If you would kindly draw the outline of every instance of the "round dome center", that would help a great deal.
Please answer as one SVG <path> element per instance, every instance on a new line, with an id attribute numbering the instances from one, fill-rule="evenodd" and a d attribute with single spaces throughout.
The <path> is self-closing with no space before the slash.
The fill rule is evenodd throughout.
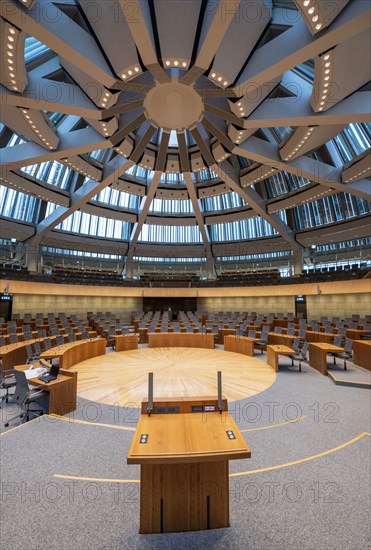
<path id="1" fill-rule="evenodd" d="M 152 120 L 156 125 L 165 129 L 174 130 L 181 130 L 192 127 L 202 118 L 203 104 L 202 99 L 193 88 L 182 84 L 177 81 L 173 81 L 165 84 L 157 84 L 147 95 L 144 101 L 144 107 L 147 118 Z"/>

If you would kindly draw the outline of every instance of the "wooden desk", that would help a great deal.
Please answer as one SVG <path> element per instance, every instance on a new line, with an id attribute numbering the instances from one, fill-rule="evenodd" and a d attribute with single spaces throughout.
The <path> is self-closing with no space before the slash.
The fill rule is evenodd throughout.
<path id="1" fill-rule="evenodd" d="M 280 334 L 272 332 L 268 332 L 268 344 L 271 345 L 292 346 L 294 340 L 298 337 L 285 334 Z"/>
<path id="2" fill-rule="evenodd" d="M 24 333 L 22 332 L 17 332 L 18 342 L 24 342 Z M 3 333 L 3 337 L 5 341 L 6 345 L 10 345 L 9 336 L 6 332 L 4 335 Z M 32 339 L 34 339 L 34 340 L 38 338 L 38 332 L 36 331 L 32 331 L 31 333 L 32 335 Z"/>
<path id="3" fill-rule="evenodd" d="M 249 356 L 254 356 L 254 342 L 260 340 L 256 338 L 250 338 L 245 337 L 228 335 L 224 337 L 224 350 L 248 355 Z"/>
<path id="4" fill-rule="evenodd" d="M 28 384 L 39 387 L 49 393 L 49 406 L 48 413 L 50 414 L 65 415 L 77 409 L 77 372 L 71 371 L 60 370 L 57 379 L 47 383 L 35 378 L 28 379 Z M 30 365 L 22 365 L 15 367 L 20 370 L 26 370 L 30 368 Z"/>
<path id="5" fill-rule="evenodd" d="M 229 527 L 229 475 L 228 460 L 250 458 L 251 453 L 229 412 L 214 412 L 209 413 L 159 414 L 141 415 L 128 455 L 127 464 L 141 464 L 140 505 L 140 533 L 174 532 Z M 233 430 L 236 439 L 228 439 L 227 430 Z M 147 443 L 143 444 L 140 440 L 142 434 L 148 434 Z"/>
<path id="6" fill-rule="evenodd" d="M 364 334 L 365 334 L 369 331 L 367 330 L 349 329 L 349 327 L 346 331 L 346 337 L 351 339 L 354 340 L 361 340 L 361 335 Z"/>
<path id="7" fill-rule="evenodd" d="M 85 340 L 69 343 L 54 347 L 49 350 L 45 351 L 40 355 L 40 359 L 45 361 L 59 358 L 59 364 L 61 368 L 68 369 L 75 364 L 95 356 L 106 354 L 106 340 L 102 338 L 97 338 L 95 339 Z"/>
<path id="8" fill-rule="evenodd" d="M 148 335 L 149 347 L 188 347 L 201 348 L 214 349 L 214 335 L 212 334 L 199 333 L 176 332 L 172 333 L 151 333 Z"/>
<path id="9" fill-rule="evenodd" d="M 371 370 L 371 340 L 362 341 L 364 340 L 353 340 L 353 345 L 352 350 L 353 348 L 354 363 L 366 369 Z"/>
<path id="10" fill-rule="evenodd" d="M 279 366 L 278 355 L 294 355 L 295 351 L 291 348 L 285 345 L 267 345 L 267 362 L 277 373 L 279 370 Z"/>
<path id="11" fill-rule="evenodd" d="M 148 343 L 148 327 L 139 327 L 138 331 L 139 333 L 139 343 L 143 344 L 144 343 Z"/>
<path id="12" fill-rule="evenodd" d="M 316 331 L 307 331 L 306 334 L 306 341 L 310 343 L 313 342 L 319 342 L 331 344 L 331 343 L 336 335 L 331 333 L 320 332 Z"/>
<path id="13" fill-rule="evenodd" d="M 218 344 L 223 345 L 225 336 L 234 335 L 236 335 L 236 329 L 234 328 L 219 328 L 218 331 L 218 333 L 216 341 Z"/>
<path id="14" fill-rule="evenodd" d="M 27 354 L 26 345 L 32 345 L 37 342 L 39 342 L 42 348 L 45 338 L 37 338 L 31 340 L 19 342 L 14 344 L 10 344 L 5 346 L 0 347 L 0 357 L 2 360 L 2 364 L 4 372 L 11 370 L 17 365 L 21 365 L 26 363 L 27 359 Z M 48 337 L 52 342 L 56 340 L 55 336 Z"/>
<path id="15" fill-rule="evenodd" d="M 116 352 L 138 349 L 138 334 L 130 334 L 124 335 L 120 334 L 122 335 L 117 335 L 115 339 L 116 340 L 115 349 Z"/>
<path id="16" fill-rule="evenodd" d="M 327 353 L 336 352 L 343 352 L 344 348 L 323 342 L 319 343 L 310 343 L 308 348 L 309 352 L 309 362 L 310 366 L 314 368 L 326 376 L 328 375 L 327 366 Z"/>

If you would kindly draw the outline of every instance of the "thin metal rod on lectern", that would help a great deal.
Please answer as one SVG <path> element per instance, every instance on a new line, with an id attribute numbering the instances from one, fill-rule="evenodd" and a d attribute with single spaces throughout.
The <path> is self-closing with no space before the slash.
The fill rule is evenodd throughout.
<path id="1" fill-rule="evenodd" d="M 148 374 L 148 400 L 146 409 L 149 417 L 153 409 L 153 373 L 151 372 L 149 373 Z"/>
<path id="2" fill-rule="evenodd" d="M 222 373 L 223 372 L 219 371 L 217 372 L 217 376 L 218 396 L 218 406 L 220 414 L 221 414 L 223 409 L 222 392 Z"/>

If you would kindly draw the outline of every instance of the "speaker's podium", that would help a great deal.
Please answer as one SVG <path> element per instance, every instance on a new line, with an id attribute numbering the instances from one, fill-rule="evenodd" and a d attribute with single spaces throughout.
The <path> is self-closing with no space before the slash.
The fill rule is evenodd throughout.
<path id="1" fill-rule="evenodd" d="M 250 458 L 251 453 L 233 418 L 228 412 L 227 400 L 203 397 L 189 398 L 156 399 L 153 403 L 152 414 L 148 415 L 148 402 L 143 400 L 142 411 L 127 459 L 128 464 L 141 464 L 140 485 L 140 533 L 174 532 L 229 527 L 229 460 Z"/>

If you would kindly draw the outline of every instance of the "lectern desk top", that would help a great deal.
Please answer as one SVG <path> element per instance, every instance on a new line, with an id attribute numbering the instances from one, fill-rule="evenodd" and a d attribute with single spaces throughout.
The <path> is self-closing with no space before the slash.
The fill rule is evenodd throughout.
<path id="1" fill-rule="evenodd" d="M 188 531 L 203 529 L 229 527 L 229 481 L 228 468 L 229 460 L 250 458 L 251 453 L 233 418 L 228 412 L 228 402 L 218 390 L 219 399 L 207 397 L 191 397 L 175 399 L 149 399 L 151 415 L 144 414 L 149 402 L 142 402 L 142 411 L 127 459 L 128 464 L 141 464 L 140 505 L 140 533 L 154 533 Z"/>
<path id="2" fill-rule="evenodd" d="M 127 464 L 159 464 L 215 461 L 250 458 L 251 453 L 232 416 L 228 413 L 212 412 L 208 413 L 189 413 L 181 414 L 141 415 L 127 459 Z"/>

